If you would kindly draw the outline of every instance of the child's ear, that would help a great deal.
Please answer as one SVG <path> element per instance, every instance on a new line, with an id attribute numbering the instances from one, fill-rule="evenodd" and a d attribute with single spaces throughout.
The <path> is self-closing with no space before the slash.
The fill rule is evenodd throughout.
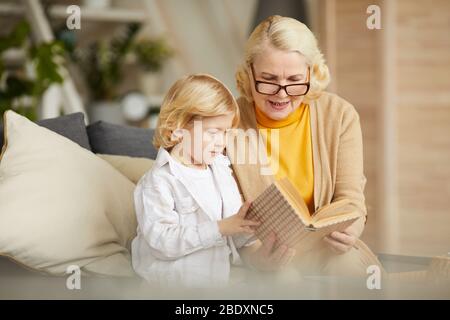
<path id="1" fill-rule="evenodd" d="M 173 141 L 180 142 L 182 140 L 183 136 L 183 130 L 181 129 L 175 129 L 177 130 L 173 130 L 171 134 L 171 140 Z"/>

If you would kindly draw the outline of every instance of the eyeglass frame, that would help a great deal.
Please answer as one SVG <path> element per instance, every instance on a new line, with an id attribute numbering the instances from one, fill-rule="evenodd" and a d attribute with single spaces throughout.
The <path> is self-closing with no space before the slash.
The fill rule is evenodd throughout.
<path id="1" fill-rule="evenodd" d="M 286 93 L 289 96 L 297 97 L 304 96 L 309 92 L 310 88 L 310 66 L 308 66 L 308 81 L 304 83 L 297 83 L 293 84 L 285 85 L 284 86 L 276 83 L 268 82 L 256 80 L 254 72 L 253 62 L 252 64 L 251 62 L 250 67 L 251 71 L 254 82 L 254 86 L 256 91 L 257 92 L 264 95 L 275 95 L 279 93 L 282 88 Z M 290 86 L 295 86 L 297 85 L 306 85 L 306 91 L 304 94 L 298 95 L 292 95 L 287 92 L 286 88 Z M 258 90 L 258 84 L 260 83 L 274 85 L 278 86 L 278 90 L 274 93 L 268 94 L 270 93 L 263 93 Z"/>

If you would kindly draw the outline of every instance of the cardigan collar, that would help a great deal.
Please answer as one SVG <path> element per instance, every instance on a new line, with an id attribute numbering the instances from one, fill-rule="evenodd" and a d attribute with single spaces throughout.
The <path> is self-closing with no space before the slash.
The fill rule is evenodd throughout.
<path id="1" fill-rule="evenodd" d="M 306 105 L 301 103 L 298 107 L 285 118 L 280 120 L 276 120 L 272 119 L 265 114 L 258 106 L 254 105 L 255 114 L 257 123 L 262 126 L 266 128 L 280 128 L 285 127 L 299 121 L 301 118 Z"/>

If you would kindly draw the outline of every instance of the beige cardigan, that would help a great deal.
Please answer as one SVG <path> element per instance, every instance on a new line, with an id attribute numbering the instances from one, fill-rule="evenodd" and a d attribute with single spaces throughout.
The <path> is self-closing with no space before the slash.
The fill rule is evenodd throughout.
<path id="1" fill-rule="evenodd" d="M 334 201 L 345 198 L 353 200 L 355 209 L 361 212 L 365 217 L 367 213 L 365 204 L 364 189 L 366 181 L 363 171 L 363 155 L 362 136 L 358 114 L 352 105 L 338 96 L 324 91 L 319 98 L 308 102 L 310 106 L 310 117 L 313 152 L 314 184 L 314 204 L 315 210 Z M 261 164 L 237 163 L 238 153 L 244 153 L 247 160 L 251 149 L 254 154 L 257 149 L 251 147 L 239 150 L 236 141 L 232 145 L 229 138 L 227 145 L 227 154 L 231 160 L 235 176 L 242 194 L 245 200 L 253 200 L 274 181 L 274 175 L 260 175 Z M 245 130 L 257 127 L 253 104 L 241 97 L 238 101 L 241 117 L 240 128 Z M 372 252 L 358 239 L 355 249 L 363 248 L 367 255 L 364 260 L 374 264 L 380 264 Z M 355 223 L 361 234 L 364 227 L 365 218 L 363 218 Z"/>
<path id="2" fill-rule="evenodd" d="M 324 92 L 318 99 L 308 102 L 310 106 L 310 117 L 313 154 L 314 182 L 314 202 L 315 210 L 334 201 L 344 198 L 352 199 L 360 212 L 366 216 L 364 189 L 366 181 L 363 171 L 363 156 L 362 137 L 358 115 L 353 106 L 343 99 L 334 94 Z M 246 200 L 255 198 L 274 181 L 274 175 L 260 175 L 260 164 L 236 163 L 233 159 L 237 159 L 237 152 L 244 152 L 249 150 L 237 150 L 237 143 L 233 147 L 227 147 L 227 154 L 232 160 L 234 172 L 243 195 Z M 252 104 L 247 102 L 244 98 L 238 98 L 241 117 L 240 128 L 246 130 L 250 128 L 256 129 L 256 119 Z"/>

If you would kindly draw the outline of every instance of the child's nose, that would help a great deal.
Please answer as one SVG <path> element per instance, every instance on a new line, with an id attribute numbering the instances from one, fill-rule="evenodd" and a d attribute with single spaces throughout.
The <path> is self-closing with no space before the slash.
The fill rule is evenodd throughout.
<path id="1" fill-rule="evenodd" d="M 221 140 L 222 138 L 222 134 L 220 133 L 215 133 L 213 136 L 213 140 L 216 142 Z"/>

